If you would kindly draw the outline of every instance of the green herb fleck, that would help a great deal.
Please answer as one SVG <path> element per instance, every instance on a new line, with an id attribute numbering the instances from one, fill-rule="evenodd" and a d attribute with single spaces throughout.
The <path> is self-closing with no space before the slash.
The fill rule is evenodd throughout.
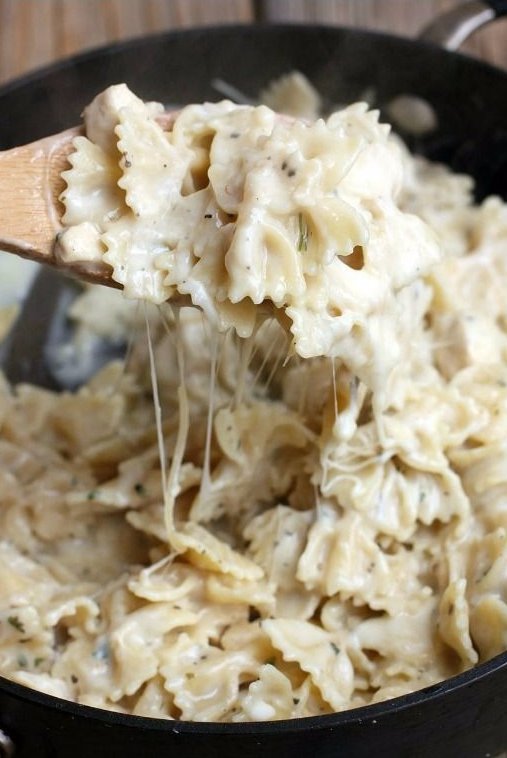
<path id="1" fill-rule="evenodd" d="M 340 653 L 340 649 L 334 642 L 330 642 L 331 647 L 334 653 L 337 655 Z"/>
<path id="2" fill-rule="evenodd" d="M 103 641 L 105 642 L 100 643 L 97 648 L 93 651 L 92 656 L 97 660 L 108 660 L 110 656 L 109 647 L 107 641 Z"/>
<path id="3" fill-rule="evenodd" d="M 19 632 L 22 634 L 26 633 L 25 632 L 25 628 L 23 624 L 20 620 L 18 616 L 9 616 L 7 619 L 8 623 Z"/>
<path id="4" fill-rule="evenodd" d="M 300 701 L 300 698 L 293 698 L 293 703 L 294 705 L 298 705 Z"/>
<path id="5" fill-rule="evenodd" d="M 134 489 L 136 493 L 140 496 L 142 496 L 146 495 L 146 490 L 143 484 L 139 482 L 134 485 Z"/>
<path id="6" fill-rule="evenodd" d="M 87 500 L 91 501 L 95 500 L 95 499 L 97 495 L 97 490 L 90 490 L 87 494 Z"/>
<path id="7" fill-rule="evenodd" d="M 297 246 L 297 250 L 300 252 L 306 252 L 308 247 L 308 243 L 309 233 L 308 226 L 304 218 L 302 213 L 298 213 L 298 230 L 299 234 Z"/>
<path id="8" fill-rule="evenodd" d="M 45 658 L 43 657 L 36 657 L 34 660 L 34 667 L 37 667 L 44 662 Z"/>
<path id="9" fill-rule="evenodd" d="M 17 658 L 17 662 L 19 667 L 21 668 L 25 668 L 26 667 L 28 662 L 26 657 L 24 654 L 20 654 Z"/>

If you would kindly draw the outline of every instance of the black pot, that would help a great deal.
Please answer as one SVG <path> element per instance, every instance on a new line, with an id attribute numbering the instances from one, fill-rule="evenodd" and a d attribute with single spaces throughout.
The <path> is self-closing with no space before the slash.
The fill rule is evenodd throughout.
<path id="1" fill-rule="evenodd" d="M 368 88 L 374 90 L 376 105 L 382 107 L 397 95 L 410 94 L 426 99 L 436 111 L 439 128 L 426 136 L 409 139 L 412 148 L 476 177 L 478 198 L 493 192 L 507 197 L 507 74 L 483 63 L 441 49 L 429 43 L 358 31 L 314 26 L 261 26 L 195 29 L 159 35 L 94 51 L 20 79 L 0 90 L 0 149 L 6 149 L 77 124 L 82 107 L 107 85 L 124 81 L 141 97 L 173 104 L 221 98 L 210 82 L 219 77 L 252 97 L 273 78 L 297 68 L 305 73 L 330 104 L 358 100 Z M 81 706 L 42 694 L 0 678 L 0 751 L 18 758 L 137 758 L 141 756 L 189 758 L 204 754 L 209 758 L 313 757 L 419 756 L 472 758 L 495 755 L 507 747 L 507 653 L 466 673 L 424 690 L 384 703 L 334 715 L 272 723 L 252 724 L 199 724 L 132 717 Z M 487 3 L 474 0 L 467 10 L 482 10 L 482 18 L 507 11 L 505 0 Z"/>

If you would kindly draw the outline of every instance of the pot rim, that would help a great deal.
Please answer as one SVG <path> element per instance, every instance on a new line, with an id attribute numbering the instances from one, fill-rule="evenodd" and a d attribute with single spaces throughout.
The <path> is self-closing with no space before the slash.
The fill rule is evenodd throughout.
<path id="1" fill-rule="evenodd" d="M 440 55 L 450 59 L 459 58 L 465 63 L 499 76 L 507 81 L 507 72 L 495 65 L 474 57 L 459 50 L 448 50 L 433 42 L 416 36 L 412 38 L 358 27 L 350 27 L 338 25 L 297 23 L 263 23 L 228 23 L 194 26 L 157 32 L 103 45 L 94 46 L 82 52 L 65 57 L 55 62 L 31 70 L 0 85 L 0 99 L 18 89 L 58 72 L 112 53 L 131 50 L 149 43 L 177 37 L 193 36 L 199 34 L 217 34 L 247 31 L 253 34 L 304 33 L 302 34 L 333 33 L 354 37 L 378 39 L 410 49 L 422 48 L 427 50 L 429 54 Z"/>
<path id="2" fill-rule="evenodd" d="M 463 691 L 501 670 L 507 670 L 507 650 L 464 672 L 422 689 L 377 703 L 328 714 L 275 721 L 243 722 L 196 722 L 153 718 L 107 710 L 66 700 L 28 687 L 0 676 L 0 689 L 17 699 L 55 710 L 70 716 L 94 720 L 105 724 L 154 731 L 165 731 L 174 733 L 208 735 L 229 735 L 279 733 L 295 733 L 324 730 L 362 724 L 374 725 L 386 717 L 444 698 L 448 695 Z"/>

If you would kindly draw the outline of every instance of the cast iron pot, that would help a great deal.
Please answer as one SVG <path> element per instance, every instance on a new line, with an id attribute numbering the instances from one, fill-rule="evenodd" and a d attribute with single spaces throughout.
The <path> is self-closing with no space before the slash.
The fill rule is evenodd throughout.
<path id="1" fill-rule="evenodd" d="M 411 140 L 411 148 L 476 177 L 478 198 L 491 193 L 507 195 L 507 73 L 439 47 L 429 41 L 413 41 L 355 30 L 310 26 L 262 26 L 209 28 L 164 34 L 97 50 L 33 74 L 0 89 L 0 150 L 12 147 L 77 124 L 82 107 L 107 85 L 124 81 L 142 97 L 172 104 L 221 99 L 210 82 L 219 77 L 252 98 L 273 78 L 297 68 L 305 73 L 330 104 L 351 102 L 373 90 L 376 104 L 381 107 L 402 93 L 416 95 L 431 103 L 438 117 L 438 129 L 426 136 Z M 344 756 L 463 758 L 494 756 L 507 748 L 507 653 L 469 671 L 432 687 L 387 702 L 333 715 L 273 723 L 231 724 L 201 724 L 132 717 L 66 702 L 0 678 L 0 751 L 18 758 L 159 758 L 194 758 L 201 755 L 211 758 L 275 758 Z M 471 1 L 458 16 L 451 15 L 430 29 L 427 36 L 456 46 L 470 29 L 507 12 L 507 1 Z"/>

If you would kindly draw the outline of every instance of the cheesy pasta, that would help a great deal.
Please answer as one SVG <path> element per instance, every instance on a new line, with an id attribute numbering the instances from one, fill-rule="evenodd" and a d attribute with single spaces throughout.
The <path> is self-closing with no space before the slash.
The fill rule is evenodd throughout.
<path id="1" fill-rule="evenodd" d="M 62 199 L 66 209 L 59 244 L 62 259 L 107 262 L 128 298 L 145 301 L 139 308 L 111 292 L 115 317 L 142 336 L 135 340 L 126 365 L 111 363 L 76 393 L 53 393 L 33 386 L 0 384 L 0 671 L 14 681 L 75 702 L 144 716 L 200 721 L 262 721 L 317 715 L 381 701 L 431 685 L 507 649 L 507 457 L 507 262 L 507 207 L 496 197 L 474 206 L 471 180 L 410 155 L 364 104 L 351 105 L 322 121 L 279 116 L 267 107 L 237 106 L 227 102 L 186 107 L 168 133 L 158 122 L 161 106 L 143 103 L 122 84 L 103 93 L 85 110 L 86 136 L 77 137 Z M 93 331 L 108 333 L 108 309 L 91 287 L 73 307 L 72 316 Z M 181 295 L 195 307 L 170 306 Z"/>

